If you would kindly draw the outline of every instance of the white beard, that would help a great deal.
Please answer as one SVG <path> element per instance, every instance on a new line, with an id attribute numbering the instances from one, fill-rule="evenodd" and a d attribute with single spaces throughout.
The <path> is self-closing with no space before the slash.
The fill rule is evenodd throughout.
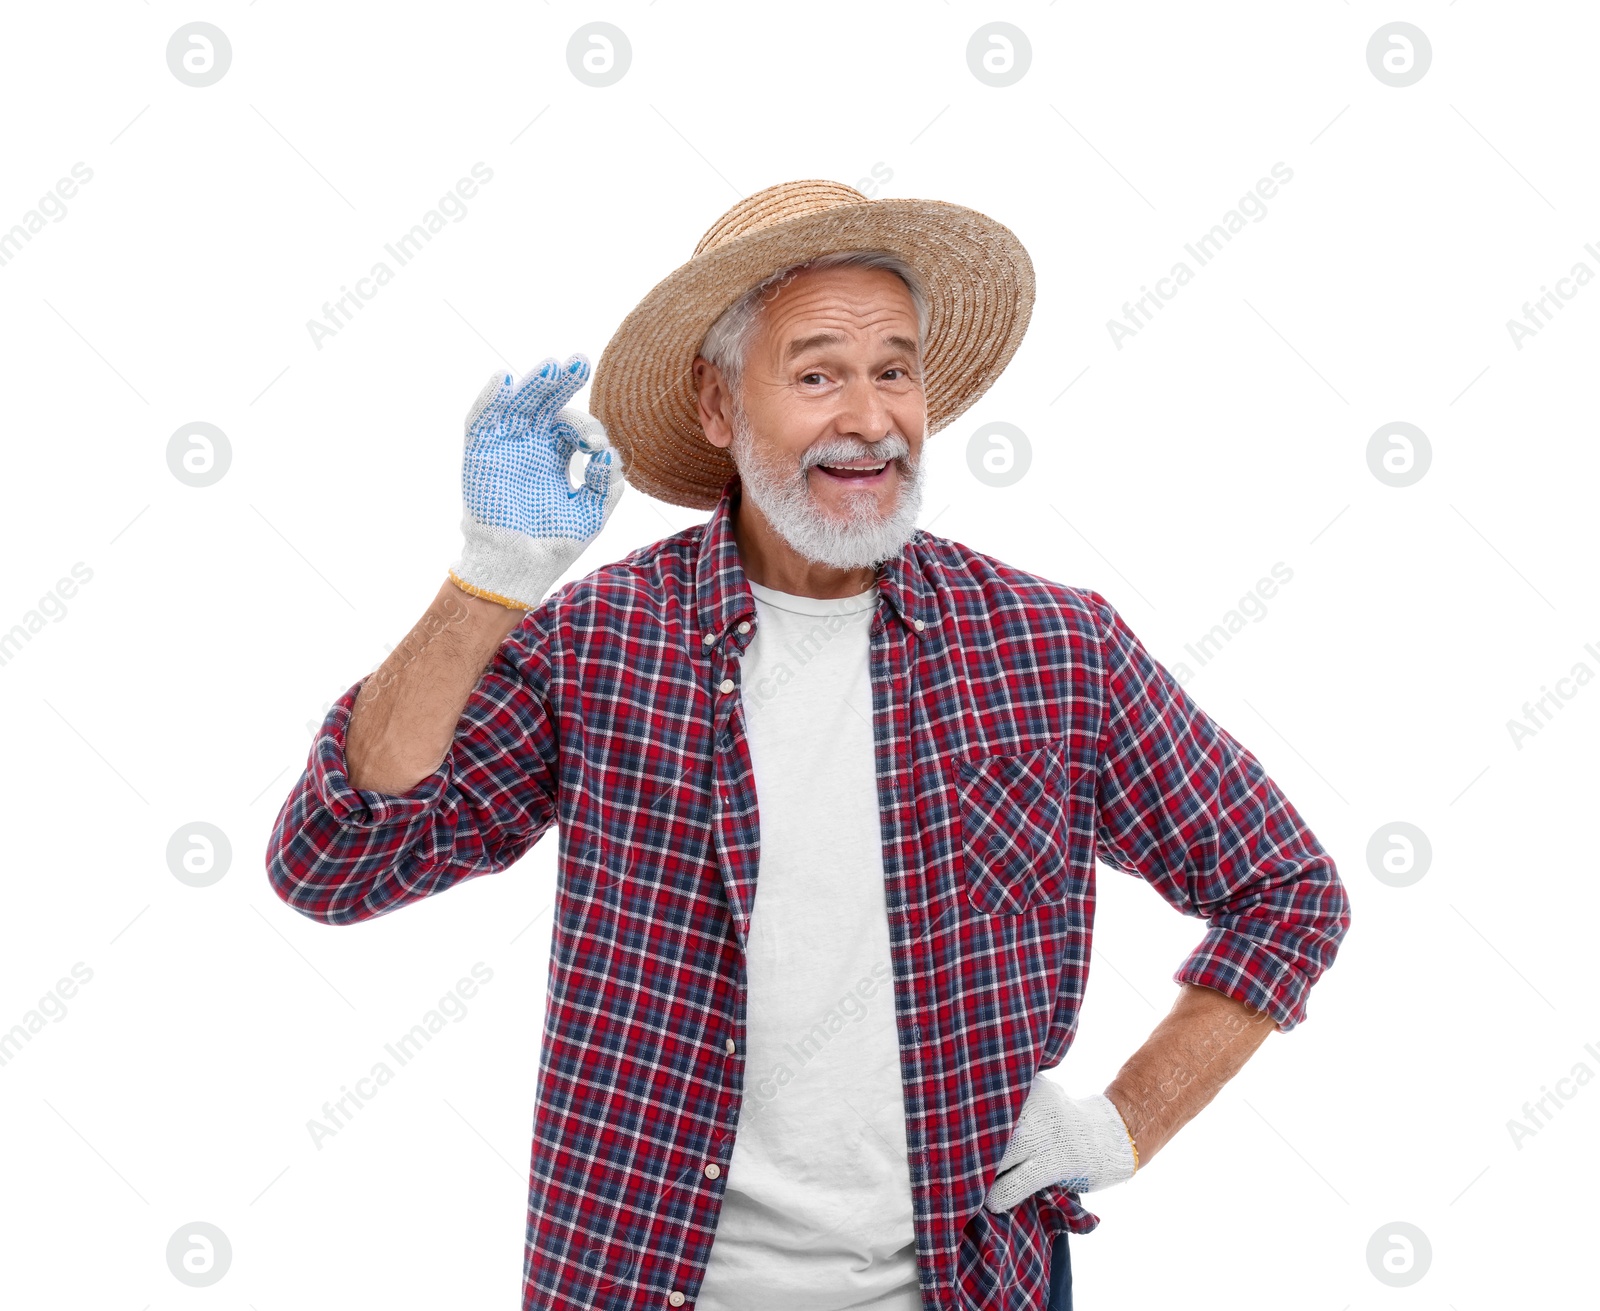
<path id="1" fill-rule="evenodd" d="M 909 462 L 909 443 L 897 433 L 872 443 L 870 453 L 860 441 L 842 440 L 807 451 L 799 467 L 782 468 L 762 461 L 756 453 L 754 435 L 742 407 L 735 405 L 731 451 L 743 489 L 774 529 L 798 554 L 813 562 L 845 570 L 873 566 L 898 554 L 914 533 L 921 506 L 924 477 L 923 460 Z M 843 461 L 870 457 L 896 459 L 901 475 L 899 495 L 894 510 L 885 517 L 877 513 L 875 491 L 853 496 L 845 491 L 846 518 L 841 522 L 815 504 L 808 485 L 807 468 L 820 460 Z"/>

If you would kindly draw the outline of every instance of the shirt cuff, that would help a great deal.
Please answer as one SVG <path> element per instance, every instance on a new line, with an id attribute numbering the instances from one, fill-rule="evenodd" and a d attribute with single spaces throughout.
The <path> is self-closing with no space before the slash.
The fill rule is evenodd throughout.
<path id="1" fill-rule="evenodd" d="M 1236 929 L 1212 927 L 1173 976 L 1175 982 L 1204 986 L 1224 994 L 1257 1011 L 1267 1011 L 1280 1031 L 1287 1031 L 1306 1019 L 1305 1003 L 1309 985 L 1304 975 L 1283 963 L 1273 946 Z"/>
<path id="2" fill-rule="evenodd" d="M 313 787 L 323 806 L 342 827 L 366 829 L 412 821 L 438 808 L 452 778 L 452 757 L 448 751 L 438 768 L 406 793 L 397 796 L 351 786 L 346 769 L 346 735 L 353 706 L 365 679 L 352 686 L 330 708 L 313 745 L 311 770 Z"/>

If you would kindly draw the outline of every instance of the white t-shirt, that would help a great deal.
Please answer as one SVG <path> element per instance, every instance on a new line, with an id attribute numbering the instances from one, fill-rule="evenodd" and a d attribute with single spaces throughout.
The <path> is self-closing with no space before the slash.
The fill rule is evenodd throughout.
<path id="1" fill-rule="evenodd" d="M 742 696 L 758 797 L 760 860 L 749 933 L 747 1060 L 743 1107 L 728 1167 L 724 1202 L 697 1309 L 715 1311 L 921 1311 L 874 756 L 868 638 L 878 589 L 838 600 L 794 596 L 751 583 L 757 609 L 756 633 L 742 660 Z"/>

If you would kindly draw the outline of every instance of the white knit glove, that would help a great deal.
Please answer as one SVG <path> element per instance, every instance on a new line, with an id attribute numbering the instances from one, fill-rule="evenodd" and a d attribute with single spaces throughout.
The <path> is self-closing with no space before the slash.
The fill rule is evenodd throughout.
<path id="1" fill-rule="evenodd" d="M 1101 1093 L 1082 1099 L 1072 1099 L 1054 1082 L 1040 1075 L 1035 1078 L 1006 1151 L 999 1162 L 997 1179 L 984 1202 L 988 1211 L 1005 1212 L 1042 1187 L 1063 1183 L 1073 1192 L 1086 1192 L 1118 1184 L 1132 1177 L 1138 1168 L 1132 1140 L 1116 1105 Z"/>
<path id="2" fill-rule="evenodd" d="M 466 417 L 462 477 L 464 545 L 462 555 L 450 571 L 451 580 L 465 590 L 514 609 L 532 610 L 605 525 L 625 487 L 621 463 L 600 422 L 579 408 L 565 405 L 589 379 L 589 360 L 576 353 L 564 365 L 549 357 L 515 384 L 502 370 L 490 378 Z M 582 486 L 573 490 L 567 469 L 578 449 L 588 452 Z"/>

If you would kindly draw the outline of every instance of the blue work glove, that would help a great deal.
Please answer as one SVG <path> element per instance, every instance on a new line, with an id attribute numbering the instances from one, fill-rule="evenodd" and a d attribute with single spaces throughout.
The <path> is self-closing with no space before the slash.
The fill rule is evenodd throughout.
<path id="1" fill-rule="evenodd" d="M 1118 1109 L 1104 1094 L 1073 1100 L 1057 1084 L 1041 1075 L 1036 1076 L 998 1169 L 997 1178 L 984 1203 L 991 1212 L 1007 1212 L 1026 1197 L 1044 1187 L 1061 1183 L 1079 1193 L 1112 1186 L 1131 1178 L 1138 1168 L 1134 1144 Z"/>
<path id="2" fill-rule="evenodd" d="M 464 590 L 514 609 L 532 610 L 605 525 L 624 489 L 621 461 L 598 420 L 568 402 L 587 382 L 591 366 L 584 356 L 575 353 L 564 365 L 549 357 L 513 385 L 511 376 L 499 370 L 487 383 L 467 415 L 462 473 L 464 547 L 449 577 Z M 575 453 L 587 452 L 582 485 L 574 490 L 567 471 Z"/>

